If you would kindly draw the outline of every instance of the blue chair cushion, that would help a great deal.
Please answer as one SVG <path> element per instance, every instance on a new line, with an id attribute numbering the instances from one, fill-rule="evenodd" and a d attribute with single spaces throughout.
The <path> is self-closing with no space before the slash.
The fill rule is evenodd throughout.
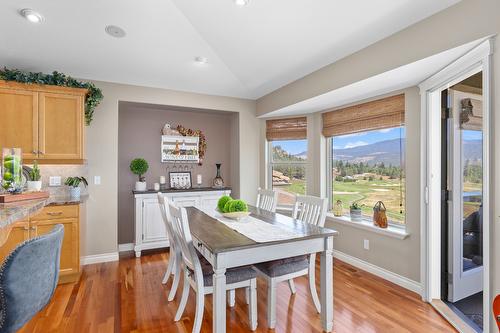
<path id="1" fill-rule="evenodd" d="M 299 256 L 271 261 L 263 263 L 257 264 L 256 263 L 255 267 L 264 274 L 270 277 L 276 277 L 298 272 L 307 268 L 309 264 L 308 256 L 304 255 L 305 256 Z"/>
<path id="2" fill-rule="evenodd" d="M 27 241 L 18 246 L 5 260 L 0 269 L 0 332 L 5 333 L 16 332 L 35 315 L 48 304 L 54 292 L 58 282 L 60 262 L 60 253 L 64 230 L 63 225 L 56 225 L 50 233 Z"/>

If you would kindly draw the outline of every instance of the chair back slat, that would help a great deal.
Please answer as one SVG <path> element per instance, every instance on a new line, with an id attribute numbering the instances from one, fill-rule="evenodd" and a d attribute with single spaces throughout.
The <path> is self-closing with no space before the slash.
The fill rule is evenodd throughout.
<path id="1" fill-rule="evenodd" d="M 267 190 L 259 188 L 257 192 L 257 200 L 256 205 L 258 208 L 273 212 L 277 211 L 276 210 L 278 193 L 275 191 L 271 190 Z"/>
<path id="2" fill-rule="evenodd" d="M 296 200 L 293 211 L 293 218 L 300 220 L 306 223 L 312 224 L 318 226 L 323 227 L 325 223 L 327 206 L 327 199 L 311 196 L 297 195 Z"/>
<path id="3" fill-rule="evenodd" d="M 168 202 L 169 210 L 174 232 L 177 238 L 177 242 L 181 250 L 183 262 L 190 270 L 195 272 L 196 279 L 202 279 L 201 265 L 195 248 L 193 244 L 192 238 L 188 221 L 186 210 L 184 207 L 178 207 L 172 202 Z"/>
<path id="4" fill-rule="evenodd" d="M 176 241 L 175 237 L 172 223 L 170 215 L 168 203 L 168 199 L 163 193 L 159 192 L 157 195 L 159 204 L 160 206 L 161 215 L 164 223 L 166 227 L 167 236 L 169 240 L 170 245 L 175 247 L 176 245 Z"/>

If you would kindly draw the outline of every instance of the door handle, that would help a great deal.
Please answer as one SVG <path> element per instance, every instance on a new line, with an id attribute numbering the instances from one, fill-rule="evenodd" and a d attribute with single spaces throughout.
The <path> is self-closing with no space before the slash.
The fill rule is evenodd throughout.
<path id="1" fill-rule="evenodd" d="M 47 212 L 47 215 L 52 216 L 57 216 L 62 215 L 62 211 L 58 211 L 60 212 Z"/>

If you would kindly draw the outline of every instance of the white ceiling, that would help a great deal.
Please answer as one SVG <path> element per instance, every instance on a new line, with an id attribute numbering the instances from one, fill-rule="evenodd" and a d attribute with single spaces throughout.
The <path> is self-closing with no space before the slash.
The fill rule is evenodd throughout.
<path id="1" fill-rule="evenodd" d="M 355 102 L 415 86 L 439 71 L 459 58 L 480 44 L 485 39 L 480 39 L 420 60 L 371 77 L 326 93 L 282 108 L 266 114 L 261 118 L 277 117 L 295 115 L 302 115 L 332 109 Z"/>
<path id="2" fill-rule="evenodd" d="M 79 1 L 59 0 L 42 1 L 29 0 L 1 0 L 0 5 L 0 66 L 14 67 L 26 70 L 49 72 L 56 70 L 81 78 L 255 99 L 307 74 L 369 45 L 460 1 L 458 0 L 314 0 L 251 0 L 249 6 L 239 7 L 231 0 L 94 0 Z M 18 14 L 18 10 L 27 7 L 39 11 L 45 18 L 45 22 L 37 25 L 29 23 Z M 104 33 L 105 25 L 117 25 L 125 29 L 127 36 L 121 39 L 112 38 Z M 208 65 L 195 64 L 193 60 L 197 56 L 208 57 Z"/>

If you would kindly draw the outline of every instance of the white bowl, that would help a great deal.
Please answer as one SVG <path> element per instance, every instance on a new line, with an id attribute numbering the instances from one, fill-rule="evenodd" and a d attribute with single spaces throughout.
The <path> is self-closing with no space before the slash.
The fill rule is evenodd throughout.
<path id="1" fill-rule="evenodd" d="M 238 220 L 242 218 L 246 217 L 250 215 L 250 212 L 246 211 L 248 212 L 239 212 L 221 213 L 222 217 L 223 216 L 230 219 Z"/>

